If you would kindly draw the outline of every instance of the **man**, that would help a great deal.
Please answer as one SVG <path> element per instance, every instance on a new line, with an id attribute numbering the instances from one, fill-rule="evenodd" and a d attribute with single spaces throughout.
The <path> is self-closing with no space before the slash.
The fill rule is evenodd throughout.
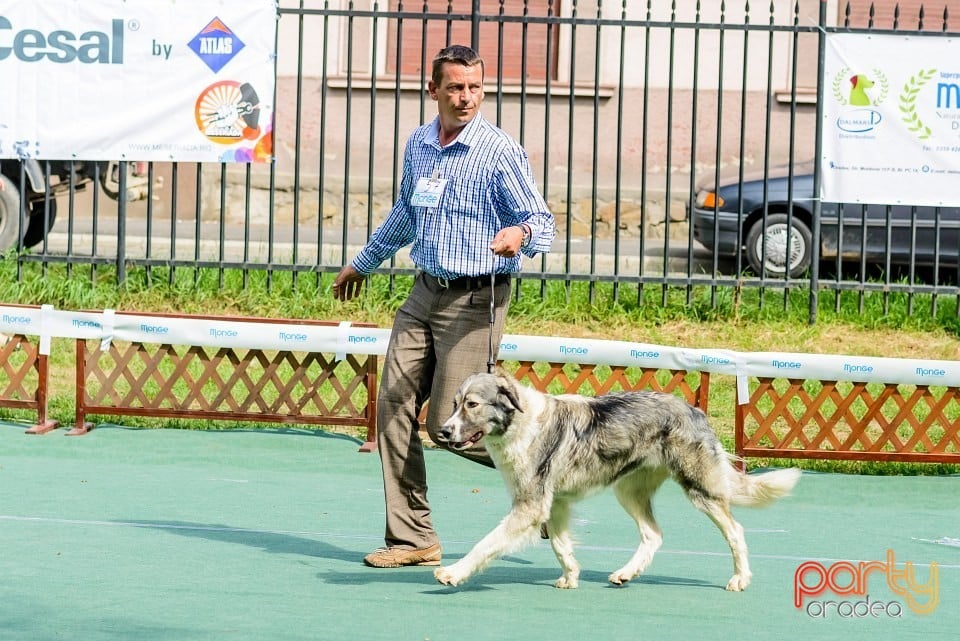
<path id="1" fill-rule="evenodd" d="M 374 568 L 440 564 L 441 546 L 430 519 L 425 466 L 417 419 L 425 401 L 430 399 L 426 429 L 435 442 L 440 424 L 450 412 L 457 387 L 468 375 L 486 369 L 492 332 L 494 346 L 499 346 L 511 290 L 511 274 L 520 270 L 522 253 L 529 256 L 548 251 L 555 234 L 555 222 L 534 182 L 526 154 L 517 142 L 478 113 L 483 97 L 484 65 L 480 57 L 469 47 L 454 45 L 441 50 L 433 62 L 429 93 L 438 106 L 438 117 L 414 131 L 406 144 L 400 194 L 386 220 L 374 231 L 364 249 L 334 278 L 333 295 L 344 302 L 359 294 L 365 277 L 401 248 L 412 243 L 410 255 L 418 270 L 412 291 L 397 313 L 383 366 L 377 410 L 379 449 L 383 472 L 386 508 L 385 547 L 368 554 L 363 561 Z M 477 462 L 492 465 L 483 447 L 457 452 Z M 496 307 L 491 329 L 490 298 Z"/>

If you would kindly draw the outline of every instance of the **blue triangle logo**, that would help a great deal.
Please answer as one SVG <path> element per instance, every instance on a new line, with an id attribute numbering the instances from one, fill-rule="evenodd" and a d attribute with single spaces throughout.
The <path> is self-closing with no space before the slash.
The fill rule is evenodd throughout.
<path id="1" fill-rule="evenodd" d="M 217 73 L 246 46 L 219 18 L 215 18 L 202 29 L 188 44 L 189 48 L 194 51 L 213 72 Z"/>

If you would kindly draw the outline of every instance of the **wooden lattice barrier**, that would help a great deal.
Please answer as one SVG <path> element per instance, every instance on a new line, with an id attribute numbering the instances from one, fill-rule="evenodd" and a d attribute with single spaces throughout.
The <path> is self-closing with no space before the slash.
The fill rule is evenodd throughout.
<path id="1" fill-rule="evenodd" d="M 509 363 L 501 363 L 507 370 L 512 372 L 517 380 L 528 383 L 534 388 L 547 393 L 573 393 L 589 395 L 600 395 L 616 391 L 649 390 L 680 394 L 689 403 L 706 412 L 709 392 L 709 374 L 705 372 L 691 372 L 683 370 L 648 368 L 633 366 L 612 366 L 578 363 L 540 363 L 532 361 L 519 361 L 515 368 Z"/>
<path id="2" fill-rule="evenodd" d="M 594 396 L 617 391 L 650 390 L 679 394 L 690 404 L 707 412 L 709 389 L 709 373 L 682 370 L 574 363 L 527 361 L 501 362 L 497 364 L 514 375 L 517 380 L 545 393 L 557 394 L 572 393 Z M 421 427 L 425 427 L 426 415 L 426 406 L 420 416 Z"/>
<path id="3" fill-rule="evenodd" d="M 737 454 L 744 457 L 772 457 L 914 462 L 960 463 L 960 388 L 909 384 L 850 382 L 772 378 L 758 378 L 751 386 L 749 403 L 737 406 L 735 445 Z"/>
<path id="4" fill-rule="evenodd" d="M 76 342 L 76 426 L 69 434 L 84 434 L 93 427 L 86 419 L 91 414 L 366 427 L 366 441 L 360 450 L 371 451 L 376 447 L 376 420 L 377 356 L 347 354 L 341 361 L 332 354 L 293 351 L 133 342 L 112 340 L 107 350 L 101 350 L 100 340 L 81 340 Z M 336 327 L 336 322 L 195 316 L 175 316 L 181 318 L 241 322 Z M 375 327 L 368 324 L 354 324 L 353 327 Z M 143 315 L 155 319 L 162 315 Z"/>
<path id="5" fill-rule="evenodd" d="M 0 334 L 0 407 L 37 411 L 37 422 L 25 431 L 31 434 L 40 434 L 56 428 L 58 423 L 47 418 L 47 401 L 49 390 L 49 376 L 48 357 L 39 353 L 38 344 L 25 335 L 10 335 Z"/>

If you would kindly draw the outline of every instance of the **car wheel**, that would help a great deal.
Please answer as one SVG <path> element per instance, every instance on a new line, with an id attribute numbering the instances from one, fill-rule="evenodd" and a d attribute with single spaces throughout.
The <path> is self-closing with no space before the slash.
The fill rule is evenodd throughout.
<path id="1" fill-rule="evenodd" d="M 765 228 L 762 219 L 757 221 L 749 230 L 746 240 L 746 249 L 747 259 L 753 271 L 758 275 L 762 274 L 775 277 L 783 277 L 789 268 L 789 278 L 801 277 L 810 268 L 812 252 L 812 234 L 808 226 L 796 216 L 790 218 L 784 213 L 775 213 L 767 216 Z"/>
<path id="2" fill-rule="evenodd" d="M 45 226 L 44 200 L 37 200 L 31 203 L 30 216 L 24 236 L 23 241 L 23 246 L 27 248 L 41 244 L 49 231 L 52 229 L 55 223 L 57 211 L 57 201 L 51 198 L 49 202 L 49 209 Z"/>
<path id="3" fill-rule="evenodd" d="M 20 222 L 20 200 L 19 191 L 12 181 L 0 174 L 0 255 L 4 254 L 7 250 L 17 247 L 20 235 L 25 228 Z"/>

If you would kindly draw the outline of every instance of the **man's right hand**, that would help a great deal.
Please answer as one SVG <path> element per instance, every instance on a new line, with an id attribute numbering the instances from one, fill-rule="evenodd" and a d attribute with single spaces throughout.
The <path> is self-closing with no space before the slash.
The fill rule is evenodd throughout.
<path id="1" fill-rule="evenodd" d="M 365 275 L 358 272 L 349 264 L 342 268 L 333 282 L 332 291 L 334 298 L 343 301 L 347 301 L 359 295 L 366 277 Z"/>

